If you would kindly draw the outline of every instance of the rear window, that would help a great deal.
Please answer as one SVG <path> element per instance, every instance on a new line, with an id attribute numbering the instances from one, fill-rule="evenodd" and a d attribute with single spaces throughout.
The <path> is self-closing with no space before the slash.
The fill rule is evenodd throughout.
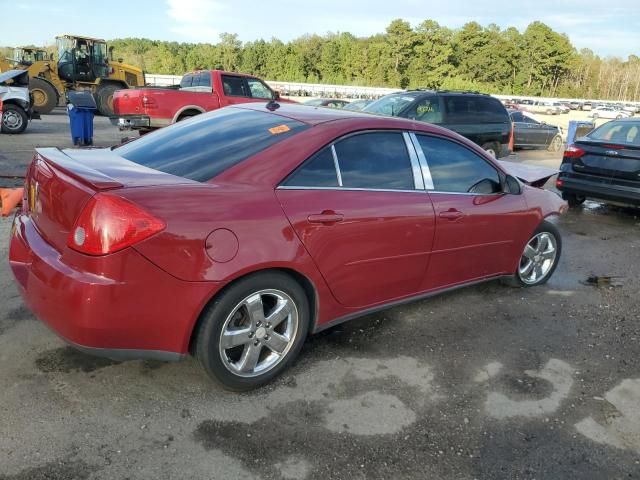
<path id="1" fill-rule="evenodd" d="M 611 121 L 599 127 L 587 135 L 587 138 L 598 141 L 605 141 L 615 143 L 628 144 L 640 147 L 640 122 L 621 122 Z"/>
<path id="2" fill-rule="evenodd" d="M 447 96 L 444 99 L 447 116 L 447 123 L 453 124 L 460 123 L 504 123 L 509 122 L 509 117 L 505 108 L 497 99 L 487 96 L 459 95 Z"/>
<path id="3" fill-rule="evenodd" d="M 308 128 L 306 124 L 271 113 L 239 109 L 231 107 L 200 115 L 154 132 L 114 149 L 117 154 L 138 164 L 170 174 L 202 182 L 210 180 L 225 170 L 235 165 L 278 142 Z"/>

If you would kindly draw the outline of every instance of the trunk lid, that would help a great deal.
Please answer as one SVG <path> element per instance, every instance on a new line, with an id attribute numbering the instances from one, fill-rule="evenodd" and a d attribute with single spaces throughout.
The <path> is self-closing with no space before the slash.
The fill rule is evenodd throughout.
<path id="1" fill-rule="evenodd" d="M 576 142 L 574 145 L 584 150 L 584 154 L 572 162 L 574 171 L 593 175 L 619 179 L 640 181 L 640 147 L 629 144 L 616 144 L 615 142 L 587 140 L 583 139 Z"/>
<path id="2" fill-rule="evenodd" d="M 117 155 L 110 149 L 68 150 L 60 150 L 56 148 L 38 148 L 28 171 L 26 180 L 27 198 L 25 209 L 43 238 L 60 252 L 65 246 L 70 232 L 87 201 L 96 193 L 101 191 L 150 186 L 198 183 L 190 180 L 168 174 L 136 164 Z"/>

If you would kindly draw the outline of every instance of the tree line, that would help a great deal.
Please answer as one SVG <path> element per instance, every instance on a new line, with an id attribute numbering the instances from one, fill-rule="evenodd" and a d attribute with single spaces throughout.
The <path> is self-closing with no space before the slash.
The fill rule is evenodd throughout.
<path id="1" fill-rule="evenodd" d="M 522 32 L 513 27 L 503 29 L 493 24 L 486 26 L 471 21 L 459 29 L 447 28 L 432 20 L 426 20 L 414 27 L 408 22 L 398 19 L 391 22 L 384 32 L 367 37 L 357 37 L 349 33 L 329 33 L 325 35 L 306 35 L 285 43 L 277 39 L 241 42 L 236 34 L 223 33 L 218 43 L 183 43 L 134 38 L 117 39 L 110 41 L 115 57 L 142 68 L 151 73 L 179 75 L 195 69 L 221 69 L 248 73 L 271 80 L 400 88 L 462 89 L 502 94 L 640 101 L 640 59 L 633 54 L 625 60 L 613 57 L 603 58 L 588 49 L 578 51 L 571 43 L 567 35 L 558 33 L 540 21 L 533 22 Z"/>

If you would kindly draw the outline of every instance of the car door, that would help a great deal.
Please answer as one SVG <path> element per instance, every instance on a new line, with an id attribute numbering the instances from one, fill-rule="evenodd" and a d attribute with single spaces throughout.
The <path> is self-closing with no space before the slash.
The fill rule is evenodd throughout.
<path id="1" fill-rule="evenodd" d="M 521 254 L 517 239 L 523 235 L 520 231 L 527 209 L 523 196 L 503 193 L 501 175 L 492 163 L 461 143 L 433 135 L 415 134 L 419 157 L 424 157 L 431 179 L 425 179 L 436 217 L 436 231 L 428 270 L 422 285 L 423 290 L 447 287 L 466 282 L 512 272 L 516 260 Z"/>
<path id="2" fill-rule="evenodd" d="M 221 79 L 225 100 L 227 105 L 241 104 L 243 103 L 254 102 L 255 100 L 251 98 L 251 94 L 247 83 L 245 77 L 234 75 L 222 74 Z"/>
<path id="3" fill-rule="evenodd" d="M 548 130 L 546 127 L 546 125 L 528 116 L 524 115 L 523 117 L 525 122 L 527 126 L 528 135 L 529 139 L 529 145 L 538 147 L 547 145 Z"/>
<path id="4" fill-rule="evenodd" d="M 427 267 L 434 234 L 435 222 L 433 208 L 424 186 L 414 149 L 407 134 L 396 131 L 374 131 L 347 136 L 327 146 L 306 161 L 277 187 L 276 194 L 297 235 L 315 262 L 338 302 L 348 307 L 363 307 L 413 294 L 418 291 Z"/>

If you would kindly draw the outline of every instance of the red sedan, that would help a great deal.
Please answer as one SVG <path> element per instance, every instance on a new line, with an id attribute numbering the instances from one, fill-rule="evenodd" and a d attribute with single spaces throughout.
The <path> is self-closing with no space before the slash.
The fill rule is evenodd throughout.
<path id="1" fill-rule="evenodd" d="M 229 107 L 184 121 L 118 147 L 87 150 L 38 149 L 28 170 L 23 210 L 15 217 L 10 249 L 10 264 L 25 301 L 34 313 L 71 344 L 84 351 L 119 359 L 144 358 L 174 360 L 193 352 L 209 374 L 231 389 L 242 390 L 265 384 L 292 363 L 308 334 L 360 315 L 439 292 L 499 277 L 524 287 L 545 283 L 556 268 L 561 251 L 561 236 L 549 220 L 567 207 L 556 194 L 524 184 L 472 143 L 450 131 L 423 123 L 338 110 L 269 103 Z"/>

